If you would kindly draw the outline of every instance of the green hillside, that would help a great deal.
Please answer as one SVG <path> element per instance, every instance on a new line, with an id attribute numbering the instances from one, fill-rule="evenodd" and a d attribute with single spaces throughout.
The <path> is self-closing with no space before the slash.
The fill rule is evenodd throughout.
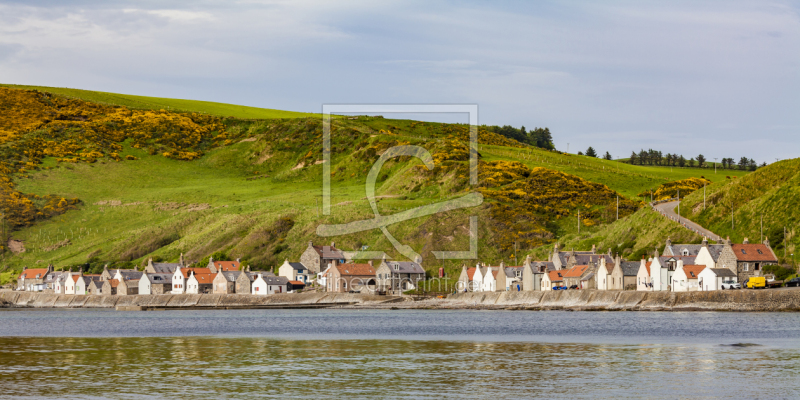
<path id="1" fill-rule="evenodd" d="M 739 242 L 746 238 L 753 242 L 761 241 L 763 215 L 763 235 L 770 239 L 771 244 L 783 262 L 791 263 L 791 254 L 795 252 L 800 241 L 797 234 L 797 225 L 800 220 L 800 158 L 777 162 L 741 178 L 727 180 L 709 187 L 706 194 L 705 211 L 703 207 L 703 192 L 696 192 L 682 200 L 681 213 L 724 237 L 729 235 L 733 241 Z M 787 233 L 784 237 L 784 227 Z"/>
<path id="2" fill-rule="evenodd" d="M 102 104 L 123 106 L 133 109 L 160 110 L 206 113 L 223 117 L 231 117 L 243 119 L 301 118 L 314 117 L 314 113 L 307 113 L 260 108 L 221 103 L 194 100 L 174 99 L 111 93 L 78 89 L 20 85 L 0 84 L 0 87 L 33 90 L 57 94 L 63 96 Z"/>
<path id="3" fill-rule="evenodd" d="M 479 261 L 513 263 L 515 243 L 518 256 L 562 242 L 578 248 L 599 244 L 632 254 L 663 241 L 663 231 L 681 237 L 682 231 L 649 219 L 635 195 L 669 181 L 702 176 L 723 186 L 727 179 L 708 170 L 637 166 L 537 149 L 481 129 L 479 135 L 479 186 L 469 186 L 467 126 L 369 117 L 334 119 L 332 131 L 332 216 L 322 216 L 322 125 L 319 118 L 269 119 L 218 119 L 168 111 L 133 113 L 124 107 L 97 106 L 70 98 L 46 97 L 22 91 L 10 91 L 0 102 L 8 118 L 0 120 L 0 172 L 9 180 L 4 189 L 6 236 L 15 241 L 2 256 L 0 277 L 5 283 L 16 269 L 54 264 L 58 267 L 83 266 L 97 271 L 105 263 L 121 266 L 141 265 L 148 257 L 175 261 L 183 252 L 188 260 L 200 260 L 217 251 L 240 258 L 257 267 L 272 268 L 286 259 L 297 259 L 311 239 L 316 243 L 333 242 L 345 251 L 366 247 L 400 256 L 378 229 L 328 238 L 316 236 L 319 224 L 340 224 L 375 217 L 365 197 L 365 178 L 378 156 L 392 146 L 417 145 L 429 150 L 437 166 L 429 172 L 418 160 L 405 157 L 389 160 L 379 172 L 377 194 L 380 214 L 389 215 L 480 191 L 485 203 L 477 208 L 450 211 L 394 224 L 387 228 L 397 239 L 423 255 L 426 268 L 444 267 L 454 275 L 463 261 L 437 261 L 431 250 L 468 250 L 469 215 L 479 215 Z M 48 209 L 44 199 L 78 199 L 79 205 Z M 617 196 L 621 197 L 621 221 L 615 223 Z M 23 208 L 32 214 L 29 219 L 12 219 Z M 582 233 L 577 235 L 577 211 L 581 211 Z"/>

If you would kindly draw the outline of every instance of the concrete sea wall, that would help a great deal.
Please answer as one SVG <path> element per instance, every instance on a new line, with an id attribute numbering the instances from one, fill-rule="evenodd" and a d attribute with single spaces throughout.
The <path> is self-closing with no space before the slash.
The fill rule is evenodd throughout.
<path id="1" fill-rule="evenodd" d="M 69 295 L 49 294 L 26 292 L 0 292 L 0 306 L 6 307 L 29 308 L 109 308 L 132 309 L 138 307 L 155 308 L 232 308 L 298 306 L 309 306 L 364 304 L 378 304 L 392 299 L 385 296 L 367 295 L 343 293 L 290 293 L 265 296 L 226 294 L 137 295 L 127 296 Z"/>
<path id="2" fill-rule="evenodd" d="M 465 307 L 550 310 L 564 309 L 569 310 L 620 310 L 643 311 L 800 311 L 800 290 L 750 290 L 691 292 L 652 292 L 576 290 L 570 291 L 526 292 L 494 292 L 460 293 L 448 296 L 448 302 L 455 307 Z"/>

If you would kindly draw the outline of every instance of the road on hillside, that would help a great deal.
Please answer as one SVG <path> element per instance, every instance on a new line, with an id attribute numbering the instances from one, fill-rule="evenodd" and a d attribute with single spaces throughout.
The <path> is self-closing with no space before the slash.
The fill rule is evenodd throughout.
<path id="1" fill-rule="evenodd" d="M 688 229 L 717 242 L 721 241 L 720 236 L 708 230 L 696 223 L 683 217 L 678 215 L 675 210 L 679 202 L 677 201 L 672 201 L 654 205 L 654 209 L 666 217 L 679 223 Z"/>

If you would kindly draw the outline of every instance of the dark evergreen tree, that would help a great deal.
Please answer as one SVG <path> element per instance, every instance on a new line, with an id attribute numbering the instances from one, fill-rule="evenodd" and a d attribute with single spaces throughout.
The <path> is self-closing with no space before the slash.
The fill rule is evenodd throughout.
<path id="1" fill-rule="evenodd" d="M 698 166 L 699 168 L 703 168 L 705 166 L 706 160 L 705 156 L 701 154 L 697 156 L 697 160 Z"/>
<path id="2" fill-rule="evenodd" d="M 603 158 L 606 160 L 612 160 L 612 158 L 611 154 L 607 151 L 604 156 Z"/>
<path id="3" fill-rule="evenodd" d="M 592 146 L 589 146 L 585 154 L 590 157 L 597 157 L 597 154 L 595 150 Z"/>

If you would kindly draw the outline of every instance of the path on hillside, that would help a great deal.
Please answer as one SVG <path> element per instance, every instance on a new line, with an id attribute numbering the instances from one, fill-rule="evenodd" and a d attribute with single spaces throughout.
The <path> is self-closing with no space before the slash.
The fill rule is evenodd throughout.
<path id="1" fill-rule="evenodd" d="M 696 223 L 684 217 L 678 215 L 675 210 L 679 202 L 680 201 L 672 201 L 658 204 L 652 207 L 657 211 L 668 218 L 679 223 L 686 228 L 717 242 L 721 241 L 721 237 Z"/>

